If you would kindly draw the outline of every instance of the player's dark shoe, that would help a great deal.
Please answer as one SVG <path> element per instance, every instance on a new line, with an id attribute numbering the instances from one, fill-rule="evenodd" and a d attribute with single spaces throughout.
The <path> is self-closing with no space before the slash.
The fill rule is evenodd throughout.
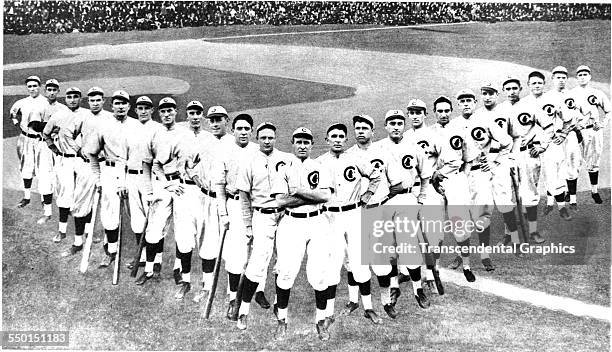
<path id="1" fill-rule="evenodd" d="M 409 276 L 407 275 L 402 274 L 404 273 L 399 273 L 398 276 L 398 284 L 403 284 L 401 283 L 407 282 L 411 280 Z"/>
<path id="2" fill-rule="evenodd" d="M 92 240 L 93 243 L 99 243 L 103 240 L 102 239 L 100 236 L 96 236 L 94 233 L 93 237 L 94 236 Z"/>
<path id="3" fill-rule="evenodd" d="M 520 244 L 516 243 L 513 243 L 513 249 L 515 257 L 520 258 L 524 258 L 525 256 L 525 255 L 520 249 Z"/>
<path id="4" fill-rule="evenodd" d="M 226 316 L 229 320 L 233 321 L 237 321 L 237 304 L 236 300 L 231 300 L 229 303 Z"/>
<path id="5" fill-rule="evenodd" d="M 432 294 L 436 292 L 436 288 L 435 285 L 434 280 L 426 280 L 424 283 L 424 288 L 431 294 Z"/>
<path id="6" fill-rule="evenodd" d="M 574 210 L 572 211 L 576 211 L 578 210 L 577 203 L 570 203 L 569 205 L 569 209 Z"/>
<path id="7" fill-rule="evenodd" d="M 274 336 L 276 340 L 277 340 L 281 339 L 285 337 L 287 332 L 287 324 L 285 319 L 280 319 L 278 320 L 277 321 L 277 327 Z"/>
<path id="8" fill-rule="evenodd" d="M 143 272 L 139 278 L 135 281 L 136 285 L 140 285 L 141 286 L 145 284 L 148 281 L 154 278 L 152 273 Z"/>
<path id="9" fill-rule="evenodd" d="M 332 316 L 328 317 L 325 318 L 325 324 L 327 331 L 335 322 L 335 318 L 332 314 Z"/>
<path id="10" fill-rule="evenodd" d="M 572 220 L 572 217 L 569 212 L 567 207 L 564 206 L 559 209 L 559 216 L 564 220 L 568 221 Z"/>
<path id="11" fill-rule="evenodd" d="M 19 203 L 17 203 L 15 207 L 18 208 L 22 208 L 26 206 L 30 203 L 30 199 L 24 199 L 26 198 L 22 199 Z"/>
<path id="12" fill-rule="evenodd" d="M 546 205 L 543 212 L 544 212 L 544 215 L 547 215 L 552 212 L 554 208 L 553 205 Z"/>
<path id="13" fill-rule="evenodd" d="M 125 266 L 129 269 L 133 269 L 135 264 L 135 261 L 133 260 L 131 261 Z M 139 267 L 143 267 L 145 266 L 145 262 L 139 262 L 138 265 Z"/>
<path id="14" fill-rule="evenodd" d="M 567 203 L 571 202 L 570 201 L 570 196 L 569 192 L 566 192 L 565 195 L 564 201 Z"/>
<path id="15" fill-rule="evenodd" d="M 482 263 L 486 271 L 494 271 L 495 269 L 490 258 L 484 258 L 483 260 L 482 258 Z"/>
<path id="16" fill-rule="evenodd" d="M 156 273 L 160 274 L 162 269 L 162 264 L 160 263 L 154 263 L 153 270 L 154 273 Z M 144 266 L 143 262 L 140 264 Z"/>
<path id="17" fill-rule="evenodd" d="M 62 240 L 66 238 L 66 234 L 61 232 L 58 232 L 54 238 L 53 237 L 53 242 L 58 243 L 62 241 Z"/>
<path id="18" fill-rule="evenodd" d="M 179 301 L 183 300 L 185 296 L 191 289 L 191 283 L 187 282 L 183 282 L 181 286 L 175 295 L 175 299 L 178 301 Z"/>
<path id="19" fill-rule="evenodd" d="M 182 278 L 181 271 L 179 268 L 175 268 L 173 271 L 173 275 L 174 279 L 176 285 L 180 285 L 182 282 Z"/>
<path id="20" fill-rule="evenodd" d="M 247 321 L 248 315 L 244 314 L 241 314 L 238 319 L 237 324 L 238 329 L 242 330 L 246 330 L 247 328 Z"/>
<path id="21" fill-rule="evenodd" d="M 325 320 L 323 319 L 324 320 L 319 320 L 316 324 L 316 330 L 318 334 L 320 340 L 325 341 L 329 341 L 330 337 L 328 330 L 327 331 Z"/>
<path id="22" fill-rule="evenodd" d="M 74 255 L 81 251 L 83 249 L 83 245 L 79 245 L 77 246 L 73 244 L 70 248 L 70 249 L 62 253 L 62 257 L 66 257 Z"/>
<path id="23" fill-rule="evenodd" d="M 531 242 L 538 244 L 544 243 L 547 240 L 538 233 L 540 232 L 534 232 L 530 234 L 530 238 Z"/>
<path id="24" fill-rule="evenodd" d="M 99 265 L 99 268 L 106 268 L 110 266 L 115 261 L 116 257 L 116 253 L 111 253 L 113 254 L 106 255 L 105 257 Z"/>
<path id="25" fill-rule="evenodd" d="M 255 299 L 256 303 L 258 303 L 261 308 L 265 309 L 269 309 L 271 305 L 270 304 L 266 298 L 264 292 L 260 291 L 258 292 L 256 292 Z"/>
<path id="26" fill-rule="evenodd" d="M 439 272 L 435 267 L 432 271 L 434 276 L 434 280 L 438 294 L 440 295 L 444 295 L 444 289 L 440 276 Z"/>
<path id="27" fill-rule="evenodd" d="M 391 288 L 390 291 L 391 304 L 395 306 L 397 302 L 397 301 L 401 294 L 401 290 L 398 288 Z"/>
<path id="28" fill-rule="evenodd" d="M 602 204 L 603 202 L 602 198 L 601 197 L 598 192 L 593 193 L 593 191 L 591 194 L 592 198 L 596 204 Z"/>
<path id="29" fill-rule="evenodd" d="M 511 244 L 511 236 L 507 234 L 505 234 L 503 240 L 497 243 L 497 246 L 509 246 L 507 245 Z"/>
<path id="30" fill-rule="evenodd" d="M 474 282 L 476 279 L 471 269 L 465 269 L 464 267 L 463 272 L 465 277 L 468 282 Z"/>
<path id="31" fill-rule="evenodd" d="M 395 309 L 393 304 L 387 304 L 383 306 L 384 310 L 390 318 L 395 319 L 397 318 L 398 314 Z"/>
<path id="32" fill-rule="evenodd" d="M 425 294 L 423 289 L 422 288 L 418 288 L 420 289 L 417 289 L 417 293 L 415 296 L 415 298 L 418 304 L 421 308 L 426 309 L 430 307 L 430 302 L 426 295 Z"/>
<path id="33" fill-rule="evenodd" d="M 463 261 L 461 257 L 457 255 L 451 264 L 449 264 L 448 268 L 452 270 L 454 270 L 458 268 L 462 265 Z"/>
<path id="34" fill-rule="evenodd" d="M 380 324 L 382 320 L 374 310 L 370 309 L 364 311 L 364 317 L 371 321 L 374 324 Z"/>
<path id="35" fill-rule="evenodd" d="M 204 287 L 202 287 L 198 293 L 194 296 L 193 301 L 196 303 L 198 303 L 202 301 L 207 298 L 210 293 L 209 291 L 204 289 Z"/>
<path id="36" fill-rule="evenodd" d="M 51 216 L 43 216 L 37 220 L 37 224 L 40 225 L 46 224 L 50 219 L 51 221 Z"/>
<path id="37" fill-rule="evenodd" d="M 352 313 L 354 311 L 359 308 L 359 304 L 354 302 L 348 301 L 350 302 L 346 303 L 345 307 L 343 310 L 342 315 L 348 315 Z"/>

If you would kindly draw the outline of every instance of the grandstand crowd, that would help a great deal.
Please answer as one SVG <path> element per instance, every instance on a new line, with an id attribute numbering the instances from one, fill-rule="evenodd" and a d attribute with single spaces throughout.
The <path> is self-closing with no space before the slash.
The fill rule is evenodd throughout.
<path id="1" fill-rule="evenodd" d="M 278 1 L 227 2 L 177 1 L 61 1 L 4 1 L 4 34 L 64 33 L 77 32 L 102 32 L 207 26 L 218 26 L 238 24 L 251 25 L 296 25 L 353 24 L 406 25 L 428 23 L 446 23 L 472 21 L 559 21 L 590 19 L 610 19 L 610 4 L 578 3 L 492 3 L 390 2 L 300 2 Z"/>

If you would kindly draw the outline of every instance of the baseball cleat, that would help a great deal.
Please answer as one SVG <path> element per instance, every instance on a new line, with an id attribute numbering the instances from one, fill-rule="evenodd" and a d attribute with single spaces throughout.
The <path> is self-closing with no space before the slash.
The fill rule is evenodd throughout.
<path id="1" fill-rule="evenodd" d="M 133 269 L 135 264 L 135 261 L 133 260 L 131 261 L 125 266 L 129 269 Z M 139 267 L 143 267 L 145 266 L 145 262 L 139 262 L 138 265 Z"/>
<path id="2" fill-rule="evenodd" d="M 26 198 L 22 199 L 19 203 L 17 203 L 15 207 L 18 208 L 22 208 L 26 206 L 30 203 L 30 199 L 24 199 Z"/>
<path id="3" fill-rule="evenodd" d="M 352 313 L 354 311 L 359 308 L 359 304 L 354 302 L 349 301 L 346 305 L 344 309 L 342 314 L 344 315 L 348 315 Z"/>
<path id="4" fill-rule="evenodd" d="M 70 248 L 70 249 L 62 253 L 61 257 L 66 257 L 74 255 L 83 249 L 83 245 L 81 245 L 77 246 L 73 244 Z"/>
<path id="5" fill-rule="evenodd" d="M 51 216 L 43 216 L 37 220 L 37 224 L 40 225 L 42 225 L 49 221 L 51 218 Z"/>
<path id="6" fill-rule="evenodd" d="M 602 204 L 603 202 L 603 201 L 598 192 L 593 193 L 593 191 L 591 194 L 592 198 L 596 204 Z"/>
<path id="7" fill-rule="evenodd" d="M 112 253 L 110 254 L 105 256 L 105 257 L 99 265 L 99 268 L 106 268 L 108 267 L 115 261 L 116 257 L 116 253 Z"/>
<path id="8" fill-rule="evenodd" d="M 436 288 L 435 285 L 434 280 L 427 280 L 424 282 L 424 286 L 431 294 L 435 293 Z"/>
<path id="9" fill-rule="evenodd" d="M 461 257 L 457 255 L 451 264 L 449 264 L 448 268 L 452 270 L 454 270 L 458 268 L 462 265 L 463 261 Z"/>
<path id="10" fill-rule="evenodd" d="M 398 315 L 394 307 L 395 306 L 391 304 L 387 304 L 383 307 L 388 316 L 393 319 L 396 319 Z"/>
<path id="11" fill-rule="evenodd" d="M 286 334 L 287 330 L 287 324 L 285 319 L 281 319 L 277 320 L 277 327 L 274 336 L 277 340 L 284 338 Z"/>
<path id="12" fill-rule="evenodd" d="M 324 318 L 323 320 L 319 320 L 316 325 L 316 330 L 318 334 L 320 340 L 324 341 L 328 341 L 330 337 L 329 333 L 326 327 L 325 321 L 326 321 Z"/>
<path id="13" fill-rule="evenodd" d="M 421 308 L 426 309 L 430 307 L 430 302 L 426 295 L 425 294 L 423 289 L 422 288 L 418 288 L 420 289 L 417 289 L 417 293 L 415 296 L 415 298 L 418 304 Z"/>
<path id="14" fill-rule="evenodd" d="M 232 321 L 237 321 L 237 314 L 236 310 L 237 306 L 236 301 L 235 299 L 230 301 L 228 307 L 226 315 L 227 318 Z"/>
<path id="15" fill-rule="evenodd" d="M 374 324 L 379 324 L 383 321 L 382 320 L 374 310 L 370 309 L 364 311 L 364 317 L 368 319 Z"/>
<path id="16" fill-rule="evenodd" d="M 242 330 L 246 330 L 247 328 L 247 321 L 248 315 L 244 314 L 241 314 L 238 319 L 237 324 L 238 329 Z"/>
<path id="17" fill-rule="evenodd" d="M 564 202 L 565 201 L 567 203 L 571 202 L 570 201 L 570 196 L 569 192 L 565 192 Z"/>
<path id="18" fill-rule="evenodd" d="M 174 279 L 176 285 L 180 285 L 182 282 L 182 278 L 181 271 L 179 268 L 175 268 L 173 271 L 173 275 Z"/>
<path id="19" fill-rule="evenodd" d="M 264 309 L 268 309 L 270 308 L 270 304 L 266 298 L 264 292 L 260 291 L 258 292 L 256 292 L 255 299 L 256 303 L 258 303 L 260 307 Z"/>
<path id="20" fill-rule="evenodd" d="M 482 258 L 482 263 L 486 271 L 494 271 L 495 269 L 490 258 L 484 258 L 483 260 Z"/>
<path id="21" fill-rule="evenodd" d="M 543 243 L 547 240 L 538 233 L 540 232 L 534 232 L 530 234 L 530 240 L 534 243 L 538 244 Z"/>
<path id="22" fill-rule="evenodd" d="M 464 267 L 463 272 L 465 277 L 468 282 L 474 282 L 476 279 L 471 269 L 465 269 Z"/>
<path id="23" fill-rule="evenodd" d="M 185 296 L 191 289 L 191 284 L 188 282 L 183 282 L 181 286 L 175 295 L 175 299 L 178 301 L 183 300 Z"/>
<path id="24" fill-rule="evenodd" d="M 570 203 L 569 206 L 570 209 L 576 211 L 578 210 L 577 203 Z"/>
<path id="25" fill-rule="evenodd" d="M 329 317 L 326 317 L 325 320 L 325 326 L 328 330 L 335 321 L 335 317 L 333 315 Z"/>
<path id="26" fill-rule="evenodd" d="M 61 232 L 57 232 L 59 233 L 53 238 L 53 242 L 58 243 L 62 241 L 62 240 L 66 238 L 66 234 Z"/>
<path id="27" fill-rule="evenodd" d="M 198 293 L 194 296 L 193 301 L 196 303 L 198 303 L 202 301 L 206 298 L 207 298 L 210 292 L 202 287 Z"/>
<path id="28" fill-rule="evenodd" d="M 444 295 L 444 288 L 440 277 L 439 270 L 438 271 L 435 267 L 432 271 L 434 276 L 434 281 L 439 295 Z"/>
<path id="29" fill-rule="evenodd" d="M 554 208 L 553 205 L 546 205 L 543 212 L 544 212 L 544 215 L 548 215 L 549 213 L 553 211 Z"/>
<path id="30" fill-rule="evenodd" d="M 559 216 L 564 220 L 568 221 L 572 220 L 572 216 L 570 215 L 567 207 L 561 207 L 559 210 Z"/>
<path id="31" fill-rule="evenodd" d="M 100 236 L 96 236 L 94 233 L 93 237 L 94 236 L 92 240 L 93 243 L 99 243 L 103 240 L 102 239 Z"/>
<path id="32" fill-rule="evenodd" d="M 151 273 L 143 272 L 139 278 L 135 281 L 136 285 L 140 285 L 141 286 L 145 284 L 145 283 L 153 278 L 153 274 Z"/>
<path id="33" fill-rule="evenodd" d="M 391 288 L 390 291 L 391 304 L 395 306 L 399 297 L 400 297 L 401 293 L 400 289 L 398 288 Z"/>

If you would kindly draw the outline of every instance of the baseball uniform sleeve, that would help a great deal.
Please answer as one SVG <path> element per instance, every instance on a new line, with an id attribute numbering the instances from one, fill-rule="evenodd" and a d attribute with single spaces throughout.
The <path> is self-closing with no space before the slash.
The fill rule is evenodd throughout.
<path id="1" fill-rule="evenodd" d="M 509 154 L 512 147 L 513 141 L 511 136 L 507 133 L 505 129 L 501 128 L 498 124 L 493 121 L 489 121 L 488 125 L 488 129 L 492 139 L 496 140 L 500 145 L 500 151 L 498 154 L 498 158 L 507 154 Z"/>
<path id="2" fill-rule="evenodd" d="M 600 96 L 599 98 L 600 106 L 604 113 L 605 113 L 604 118 L 602 122 L 603 127 L 606 127 L 609 122 L 610 119 L 612 114 L 612 107 L 609 99 L 602 91 L 598 91 Z"/>
<path id="3" fill-rule="evenodd" d="M 367 190 L 374 194 L 376 191 L 381 181 L 381 172 L 370 163 L 366 160 L 358 159 L 360 158 L 355 158 L 357 167 L 359 171 L 362 176 L 369 179 L 368 189 Z"/>
<path id="4" fill-rule="evenodd" d="M 236 186 L 237 190 L 246 192 L 250 194 L 252 187 L 252 169 L 253 167 L 252 162 L 249 162 L 239 166 L 237 176 L 236 182 Z"/>
<path id="5" fill-rule="evenodd" d="M 100 168 L 98 160 L 98 155 L 103 148 L 104 144 L 104 139 L 103 137 L 104 133 L 102 129 L 104 128 L 103 125 L 98 125 L 99 128 L 92 132 L 91 136 L 85 141 L 82 149 L 82 153 L 88 157 L 91 161 L 91 167 L 95 175 L 99 178 L 100 174 Z"/>
<path id="6" fill-rule="evenodd" d="M 290 162 L 288 165 L 280 169 L 277 175 L 273 180 L 271 188 L 271 198 L 275 198 L 276 195 L 281 194 L 289 194 L 288 175 L 288 170 L 292 167 Z"/>

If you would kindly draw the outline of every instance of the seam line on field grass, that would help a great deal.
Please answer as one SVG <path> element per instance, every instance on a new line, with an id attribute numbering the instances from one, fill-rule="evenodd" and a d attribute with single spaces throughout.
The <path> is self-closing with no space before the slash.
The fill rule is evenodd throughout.
<path id="1" fill-rule="evenodd" d="M 461 286 L 471 288 L 489 294 L 501 297 L 510 300 L 528 303 L 535 306 L 557 311 L 562 311 L 576 316 L 593 318 L 605 321 L 610 322 L 610 307 L 587 303 L 571 298 L 553 295 L 540 291 L 529 289 L 483 277 L 478 277 L 476 281 L 472 283 L 467 282 L 462 274 L 457 272 L 444 269 L 440 269 L 441 276 L 442 280 Z"/>
<path id="2" fill-rule="evenodd" d="M 250 34 L 230 36 L 220 37 L 201 38 L 202 41 L 209 41 L 244 38 L 266 37 L 277 36 L 299 35 L 322 34 L 333 33 L 352 32 L 369 31 L 392 30 L 413 28 L 434 27 L 456 25 L 463 25 L 476 23 L 472 21 L 467 22 L 449 23 L 428 24 L 396 26 L 365 28 L 341 29 L 332 30 L 310 31 L 292 32 L 272 33 Z"/>

